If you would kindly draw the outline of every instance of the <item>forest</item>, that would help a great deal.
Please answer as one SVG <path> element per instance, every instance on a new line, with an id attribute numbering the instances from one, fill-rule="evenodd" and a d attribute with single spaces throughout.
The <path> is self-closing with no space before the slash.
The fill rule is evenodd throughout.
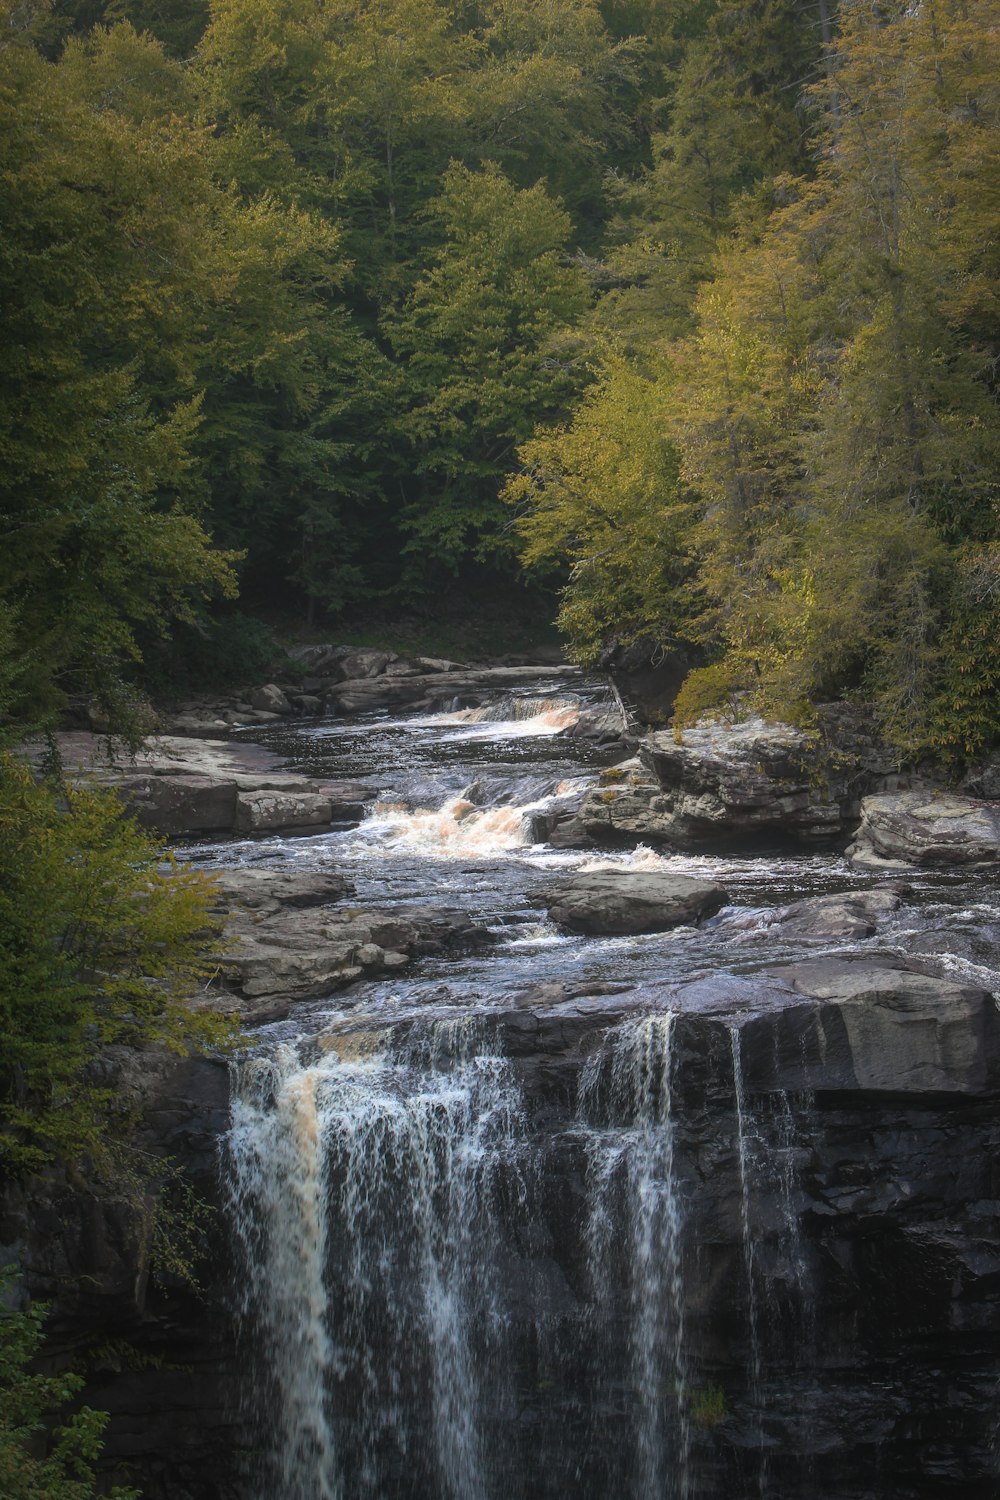
<path id="1" fill-rule="evenodd" d="M 995 72 L 998 18 L 990 0 L 830 4 L 830 0 L 384 0 L 316 5 L 307 0 L 7 1 L 2 45 L 3 241 L 2 695 L 9 723 L 44 724 L 81 694 L 125 724 L 145 692 L 197 645 L 203 655 L 263 612 L 347 629 L 357 611 L 432 610 L 442 593 L 472 602 L 483 588 L 517 601 L 542 592 L 578 661 L 631 638 L 686 651 L 694 667 L 677 709 L 686 718 L 738 698 L 794 720 L 818 700 L 851 693 L 869 702 L 903 757 L 965 762 L 996 742 L 1000 302 L 1000 85 Z"/>

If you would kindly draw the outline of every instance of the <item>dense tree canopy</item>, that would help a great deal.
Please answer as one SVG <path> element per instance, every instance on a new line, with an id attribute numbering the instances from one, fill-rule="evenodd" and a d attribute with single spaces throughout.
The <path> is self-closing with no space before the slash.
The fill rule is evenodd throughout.
<path id="1" fill-rule="evenodd" d="M 0 380 L 1 506 L 6 544 L 0 591 L 1 695 L 18 722 L 53 714 L 68 693 L 97 698 L 121 722 L 146 653 L 240 585 L 245 603 L 334 620 L 374 600 L 392 609 L 469 577 L 513 580 L 521 562 L 563 590 L 560 619 L 581 656 L 628 634 L 693 644 L 718 678 L 787 713 L 823 693 L 867 692 L 901 746 L 966 758 L 996 739 L 998 224 L 1000 217 L 1000 96 L 993 66 L 999 21 L 989 0 L 892 0 L 876 9 L 847 0 L 485 0 L 476 6 L 396 0 L 314 6 L 295 0 L 35 0 L 7 8 L 0 58 L 5 354 Z"/>

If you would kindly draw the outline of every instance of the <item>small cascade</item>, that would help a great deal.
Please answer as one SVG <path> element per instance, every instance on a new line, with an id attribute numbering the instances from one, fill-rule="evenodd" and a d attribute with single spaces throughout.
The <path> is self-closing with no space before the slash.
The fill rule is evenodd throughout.
<path id="1" fill-rule="evenodd" d="M 390 852 L 395 849 L 419 852 L 431 858 L 465 858 L 502 852 L 530 844 L 530 827 L 526 822 L 527 808 L 509 806 L 482 808 L 460 793 L 435 810 L 419 809 L 412 811 L 400 804 L 375 803 L 360 835 L 369 842 L 375 837 Z"/>
<path id="2" fill-rule="evenodd" d="M 749 1342 L 748 1380 L 750 1397 L 756 1425 L 759 1445 L 762 1451 L 760 1483 L 760 1494 L 767 1493 L 766 1460 L 763 1454 L 761 1333 L 759 1320 L 755 1242 L 750 1220 L 751 1195 L 753 1191 L 755 1158 L 760 1146 L 758 1138 L 751 1135 L 751 1120 L 743 1076 L 741 1030 L 735 1026 L 730 1031 L 736 1128 L 736 1149 L 738 1162 L 741 1240 L 746 1284 L 746 1313 Z"/>
<path id="3" fill-rule="evenodd" d="M 518 735 L 560 733 L 576 724 L 583 706 L 577 697 L 502 697 L 486 705 L 458 710 L 440 717 L 439 722 L 467 725 L 512 725 Z"/>
<path id="4" fill-rule="evenodd" d="M 240 1076 L 229 1143 L 231 1201 L 245 1264 L 243 1317 L 264 1367 L 256 1384 L 274 1441 L 256 1492 L 260 1500 L 342 1500 L 404 1492 L 403 1473 L 419 1492 L 453 1500 L 482 1500 L 490 1492 L 484 1470 L 484 1395 L 494 1412 L 502 1402 L 504 1360 L 496 1353 L 503 1322 L 493 1300 L 497 1200 L 519 1199 L 520 1100 L 506 1066 L 469 1022 L 444 1022 L 415 1037 L 402 1055 L 342 1061 L 334 1047 L 303 1064 L 293 1049 L 284 1049 L 271 1065 L 249 1064 Z"/>
<path id="5" fill-rule="evenodd" d="M 490 781 L 478 779 L 434 809 L 380 801 L 373 804 L 368 817 L 357 832 L 356 841 L 367 846 L 376 843 L 387 853 L 395 851 L 420 854 L 437 859 L 484 857 L 526 847 L 536 842 L 535 819 L 581 791 L 588 784 L 586 778 L 536 777 Z"/>
<path id="6" fill-rule="evenodd" d="M 745 1084 L 741 1029 L 734 1025 L 730 1029 L 735 1122 L 735 1153 L 739 1183 L 740 1231 L 745 1283 L 744 1305 L 748 1344 L 747 1385 L 755 1442 L 761 1453 L 756 1488 L 760 1496 L 772 1495 L 765 1427 L 771 1393 L 780 1370 L 785 1378 L 816 1365 L 814 1277 L 799 1212 L 801 1159 L 803 1147 L 815 1128 L 812 1095 L 791 1095 L 780 1089 L 758 1102 L 752 1102 Z M 798 1399 L 809 1400 L 810 1383 L 798 1375 Z"/>
<path id="7" fill-rule="evenodd" d="M 579 1114 L 587 1126 L 589 1219 L 586 1230 L 586 1254 L 596 1317 L 611 1314 L 622 1289 L 628 1300 L 627 1356 L 631 1367 L 630 1405 L 635 1414 L 635 1464 L 631 1494 L 638 1500 L 653 1496 L 682 1500 L 689 1494 L 690 1423 L 684 1329 L 684 1292 L 682 1272 L 682 1218 L 675 1165 L 674 1121 L 671 1106 L 673 1013 L 661 1013 L 623 1024 L 612 1036 L 610 1051 L 591 1061 L 580 1083 Z"/>

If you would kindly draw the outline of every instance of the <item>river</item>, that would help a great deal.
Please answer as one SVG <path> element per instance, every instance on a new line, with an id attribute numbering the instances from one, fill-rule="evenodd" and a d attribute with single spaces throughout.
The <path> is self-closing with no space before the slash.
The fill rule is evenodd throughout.
<path id="1" fill-rule="evenodd" d="M 897 1370 L 858 1321 L 838 1328 L 825 1242 L 814 1231 L 819 1136 L 844 1126 L 812 1089 L 753 1091 L 739 1028 L 728 1031 L 726 1099 L 690 1104 L 695 1065 L 684 1061 L 674 1010 L 661 1004 L 610 1015 L 567 1073 L 561 1054 L 517 1066 L 498 1018 L 544 1010 L 544 984 L 609 1005 L 620 988 L 685 981 L 752 985 L 758 972 L 808 956 L 931 952 L 953 981 L 996 989 L 1000 898 L 994 883 L 914 870 L 907 899 L 870 940 L 826 944 L 781 933 L 773 910 L 805 896 L 884 884 L 832 854 L 689 855 L 648 848 L 603 852 L 535 843 L 540 818 L 573 797 L 613 756 L 566 734 L 581 708 L 602 698 L 602 684 L 550 677 L 518 698 L 429 716 L 377 713 L 253 735 L 310 775 L 363 778 L 381 790 L 360 827 L 318 837 L 261 839 L 189 850 L 198 863 L 335 870 L 352 878 L 359 906 L 441 902 L 470 912 L 495 940 L 473 956 L 426 959 L 417 970 L 295 1006 L 290 1019 L 261 1028 L 239 1066 L 224 1170 L 238 1268 L 242 1412 L 262 1436 L 247 1466 L 246 1500 L 735 1500 L 997 1492 L 986 1429 L 962 1482 L 961 1438 L 939 1421 L 938 1453 L 924 1487 L 924 1447 L 953 1381 L 966 1381 L 963 1414 L 997 1378 L 996 1349 L 976 1344 L 962 1370 L 943 1374 L 939 1348 L 916 1369 L 909 1334 L 899 1333 L 910 1364 Z M 568 936 L 548 924 L 537 894 L 556 873 L 600 864 L 667 869 L 719 881 L 729 902 L 702 927 L 620 939 Z"/>

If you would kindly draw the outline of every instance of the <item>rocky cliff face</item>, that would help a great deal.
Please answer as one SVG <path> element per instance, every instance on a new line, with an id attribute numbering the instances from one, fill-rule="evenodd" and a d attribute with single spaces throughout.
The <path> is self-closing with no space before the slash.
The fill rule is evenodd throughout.
<path id="1" fill-rule="evenodd" d="M 755 975 L 642 986 L 523 990 L 479 1019 L 481 1034 L 509 1063 L 520 1121 L 490 1182 L 489 1241 L 472 1237 L 472 1255 L 489 1265 L 494 1321 L 467 1308 L 485 1493 L 539 1498 L 577 1497 L 779 1495 L 784 1499 L 995 1495 L 998 1477 L 993 1425 L 1000 1346 L 1000 1014 L 993 996 L 919 959 L 814 959 Z M 235 1414 L 256 1336 L 236 1356 L 226 1285 L 237 1274 L 222 1237 L 214 1240 L 203 1296 L 149 1284 L 133 1212 L 56 1183 L 29 1205 L 8 1196 L 0 1239 L 21 1251 L 35 1294 L 54 1298 L 54 1330 L 61 1349 L 91 1352 L 92 1400 L 112 1410 L 108 1458 L 115 1475 L 138 1475 L 148 1500 L 259 1500 L 245 1474 L 255 1439 Z M 210 1063 L 132 1057 L 123 1065 L 146 1102 L 146 1145 L 186 1162 L 217 1197 L 216 1145 L 228 1122 L 228 1072 Z M 436 1030 L 432 1016 L 376 1019 L 358 1014 L 321 1037 L 315 1056 L 424 1058 L 446 1077 L 469 1047 L 468 1028 Z M 439 1496 L 433 1382 L 426 1381 L 404 1471 L 384 1430 L 370 1458 L 383 1488 L 356 1492 Z M 331 1277 L 350 1262 L 352 1226 L 334 1213 L 326 1226 Z M 386 1255 L 410 1254 L 408 1220 L 394 1211 L 386 1222 Z M 418 1266 L 398 1287 L 402 1319 L 424 1306 Z M 342 1388 L 330 1398 L 348 1425 L 358 1396 Z M 259 1419 L 273 1421 L 274 1389 L 268 1386 Z M 367 1169 L 374 1183 L 389 1169 L 375 1156 Z"/>
<path id="2" fill-rule="evenodd" d="M 363 1399 L 351 1377 L 327 1391 L 346 1464 L 362 1430 L 370 1476 L 349 1494 L 442 1494 L 441 1412 L 449 1425 L 448 1358 L 463 1372 L 465 1468 L 475 1460 L 480 1493 L 553 1499 L 571 1492 L 587 1499 L 780 1495 L 783 1499 L 994 1495 L 998 1476 L 992 1419 L 1000 1343 L 997 1175 L 1000 1168 L 1000 1017 L 993 996 L 914 961 L 815 959 L 762 974 L 585 994 L 527 990 L 481 1025 L 509 1064 L 522 1111 L 490 1148 L 478 1134 L 475 1150 L 495 1153 L 484 1177 L 464 1179 L 458 1199 L 477 1232 L 469 1267 L 451 1253 L 441 1204 L 412 1201 L 424 1137 L 400 1135 L 398 1095 L 408 1066 L 432 1053 L 458 1094 L 467 1084 L 468 1031 L 435 1031 L 426 1017 L 382 1025 L 362 1018 L 338 1024 L 319 1049 L 349 1060 L 383 1051 L 401 1062 L 385 1100 L 396 1163 L 411 1185 L 394 1188 L 376 1154 L 368 1166 L 326 1155 L 323 1173 L 355 1172 L 366 1183 L 365 1214 L 386 1200 L 366 1232 L 408 1271 L 394 1276 L 394 1324 L 416 1329 L 406 1348 L 427 1353 L 429 1288 L 451 1308 L 444 1366 L 421 1372 L 380 1346 L 365 1354 L 377 1388 Z M 330 1306 L 356 1314 L 364 1296 L 348 1275 L 362 1231 L 337 1213 L 335 1193 L 326 1225 Z M 434 1227 L 442 1244 L 415 1262 L 408 1239 Z M 391 1424 L 378 1402 L 389 1387 L 398 1392 Z M 367 1101 L 364 1127 L 378 1140 L 378 1109 Z M 323 1068 L 308 1077 L 319 1101 L 325 1076 Z M 344 1095 L 330 1127 L 344 1129 Z M 455 1139 L 455 1172 L 469 1169 Z M 430 1097 L 423 1081 L 415 1109 Z"/>
<path id="3" fill-rule="evenodd" d="M 220 1211 L 218 1143 L 228 1124 L 229 1069 L 224 1063 L 121 1050 L 106 1056 L 107 1077 L 146 1112 L 138 1139 L 121 1162 L 117 1185 L 51 1176 L 0 1192 L 0 1262 L 20 1266 L 19 1291 L 49 1303 L 46 1352 L 53 1368 L 67 1365 L 87 1377 L 86 1402 L 111 1413 L 103 1466 L 109 1482 L 136 1482 L 151 1500 L 236 1500 L 234 1456 L 248 1445 L 231 1398 L 234 1342 L 228 1285 L 232 1272 L 227 1231 Z M 152 1187 L 172 1166 L 183 1167 L 186 1182 L 211 1210 L 193 1233 L 201 1287 L 194 1289 L 169 1272 L 153 1274 Z M 127 1180 L 136 1169 L 138 1153 L 148 1154 L 148 1191 Z"/>

